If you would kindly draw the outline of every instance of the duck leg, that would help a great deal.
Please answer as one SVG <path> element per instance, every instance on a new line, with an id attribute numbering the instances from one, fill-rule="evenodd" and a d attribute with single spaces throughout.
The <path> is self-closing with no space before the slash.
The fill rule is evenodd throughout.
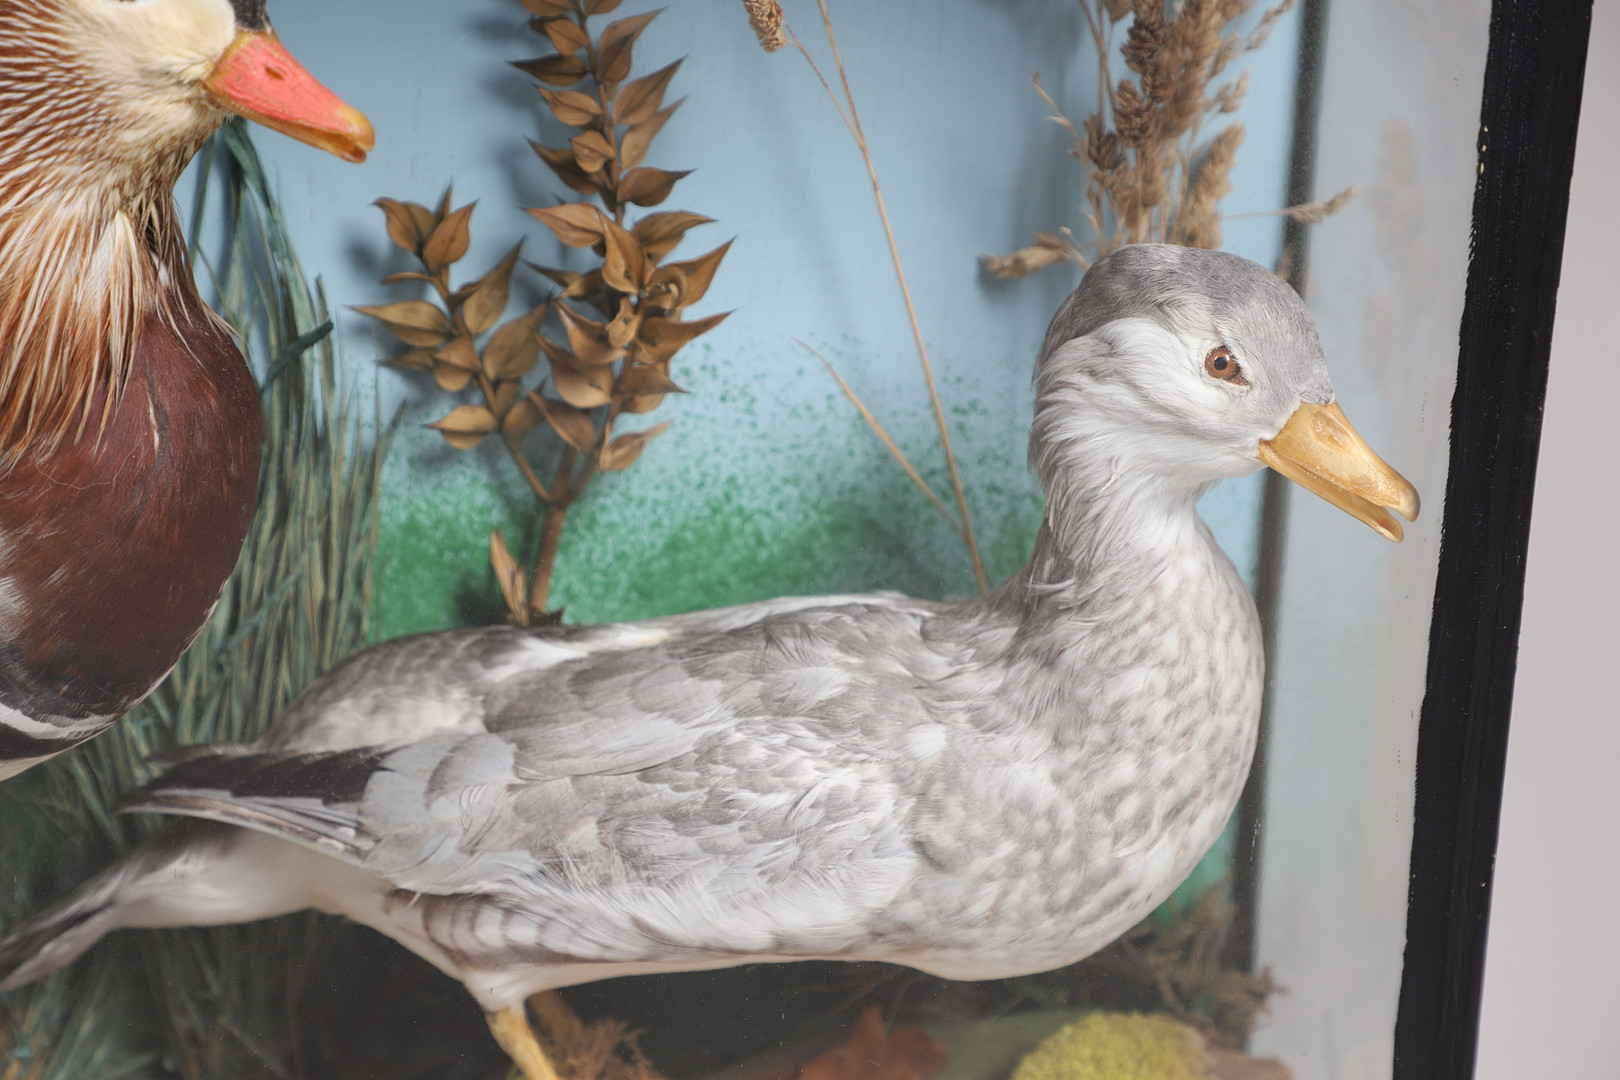
<path id="1" fill-rule="evenodd" d="M 560 1080 L 558 1073 L 546 1055 L 529 1023 L 524 1005 L 520 1003 L 485 1015 L 491 1031 L 499 1046 L 513 1059 L 526 1080 Z"/>

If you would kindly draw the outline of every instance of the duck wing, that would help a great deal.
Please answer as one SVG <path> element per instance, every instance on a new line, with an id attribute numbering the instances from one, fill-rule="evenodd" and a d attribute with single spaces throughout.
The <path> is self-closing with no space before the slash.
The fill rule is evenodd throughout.
<path id="1" fill-rule="evenodd" d="M 432 896 L 483 896 L 508 908 L 596 926 L 602 951 L 636 957 L 651 924 L 659 940 L 700 948 L 731 948 L 739 911 L 778 929 L 811 919 L 816 949 L 826 951 L 827 925 L 858 926 L 902 887 L 918 857 L 903 829 L 914 787 L 899 743 L 919 726 L 940 723 L 922 690 L 945 665 L 922 631 L 935 606 L 881 600 L 777 612 L 741 625 L 717 612 L 676 628 L 655 644 L 599 650 L 526 669 L 490 664 L 477 671 L 478 690 L 461 689 L 478 721 L 410 743 L 329 750 L 226 747 L 204 749 L 131 797 L 127 808 L 166 811 L 249 827 L 312 846 L 380 877 L 396 890 Z M 370 697 L 360 668 L 345 676 L 357 684 L 346 697 L 326 687 L 328 711 Z"/>

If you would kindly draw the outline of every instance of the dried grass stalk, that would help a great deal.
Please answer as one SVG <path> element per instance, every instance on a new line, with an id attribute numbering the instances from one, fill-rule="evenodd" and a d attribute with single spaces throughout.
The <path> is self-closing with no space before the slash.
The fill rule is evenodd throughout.
<path id="1" fill-rule="evenodd" d="M 756 20 L 756 12 L 765 7 L 771 8 L 770 23 L 801 55 L 817 77 L 854 140 L 866 166 L 870 182 L 923 372 L 955 500 L 956 515 L 945 515 L 965 544 L 980 593 L 988 590 L 988 580 L 979 551 L 966 498 L 941 399 L 870 150 L 862 128 L 825 0 L 818 0 L 822 22 L 842 90 L 842 97 L 835 93 L 817 63 L 786 22 L 777 0 L 742 0 L 765 51 L 776 51 Z M 868 410 L 856 398 L 841 378 L 837 380 L 918 488 L 936 507 L 941 502 Z"/>

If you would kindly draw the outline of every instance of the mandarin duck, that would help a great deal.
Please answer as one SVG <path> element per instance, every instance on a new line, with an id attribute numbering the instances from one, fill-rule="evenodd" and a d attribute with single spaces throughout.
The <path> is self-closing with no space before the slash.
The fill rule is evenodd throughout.
<path id="1" fill-rule="evenodd" d="M 1030 456 L 1047 503 L 1029 565 L 986 596 L 948 604 L 885 594 L 792 598 L 620 625 L 465 629 L 400 639 L 358 654 L 312 685 L 259 744 L 195 748 L 127 800 L 126 809 L 188 815 L 0 943 L 1 990 L 59 968 L 115 927 L 224 924 L 314 907 L 375 927 L 463 983 L 486 1011 L 495 1034 L 531 1080 L 554 1076 L 527 1022 L 523 1002 L 538 991 L 616 976 L 813 958 L 890 961 L 956 980 L 1001 978 L 1066 966 L 1103 947 L 1163 901 L 1219 836 L 1240 795 L 1256 742 L 1263 664 L 1258 614 L 1239 576 L 1194 510 L 1211 484 L 1271 465 L 1396 541 L 1419 508 L 1416 490 L 1365 446 L 1337 407 L 1313 323 L 1294 291 L 1262 267 L 1229 254 L 1144 244 L 1099 259 L 1054 318 L 1039 354 Z"/>
<path id="2" fill-rule="evenodd" d="M 229 112 L 242 115 L 349 159 L 361 162 L 374 142 L 370 123 L 310 77 L 277 41 L 261 0 L 0 0 L 0 780 L 90 738 L 142 699 L 161 680 L 204 624 L 235 564 L 256 499 L 261 419 L 255 384 L 223 321 L 203 305 L 193 281 L 172 195 L 180 172 Z"/>

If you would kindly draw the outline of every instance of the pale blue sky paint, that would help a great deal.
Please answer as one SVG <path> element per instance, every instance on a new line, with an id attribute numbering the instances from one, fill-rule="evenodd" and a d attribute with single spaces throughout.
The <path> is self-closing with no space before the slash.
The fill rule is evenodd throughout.
<path id="1" fill-rule="evenodd" d="M 921 500 L 893 481 L 892 466 L 800 340 L 827 354 L 931 475 L 942 476 L 914 349 L 861 159 L 812 73 L 796 53 L 763 54 L 735 0 L 673 1 L 636 46 L 636 74 L 686 56 L 668 97 L 689 99 L 656 140 L 648 165 L 695 169 L 663 208 L 693 209 L 718 220 L 689 234 L 679 258 L 737 239 L 698 314 L 735 308 L 732 318 L 676 359 L 677 379 L 691 391 L 647 419 L 673 423 L 645 460 L 591 494 L 594 508 L 569 526 L 642 530 L 637 551 L 667 551 L 673 542 L 644 510 L 677 499 L 687 506 L 725 488 L 730 509 L 761 521 L 756 543 L 778 542 L 830 503 L 892 498 L 902 545 L 915 536 L 920 560 L 957 558 Z M 1035 230 L 1070 225 L 1080 232 L 1078 172 L 1066 136 L 1028 85 L 1032 71 L 1078 123 L 1096 98 L 1094 55 L 1078 5 L 1066 0 L 829 0 L 846 64 L 879 172 L 926 339 L 945 393 L 981 532 L 989 535 L 1034 498 L 1023 464 L 1032 358 L 1051 313 L 1080 275 L 1060 267 L 1019 283 L 994 282 L 978 268 L 977 255 L 1021 246 Z M 478 199 L 468 275 L 484 272 L 521 236 L 528 259 L 566 266 L 571 255 L 520 209 L 572 197 L 527 148 L 526 136 L 557 144 L 567 135 L 543 110 L 529 78 L 505 63 L 549 52 L 516 0 L 275 0 L 271 15 L 285 44 L 311 71 L 374 120 L 379 146 L 365 166 L 351 166 L 269 132 L 257 137 L 307 270 L 322 277 L 334 307 L 408 298 L 409 289 L 377 285 L 380 275 L 409 265 L 384 237 L 378 195 L 430 202 L 453 180 L 458 203 Z M 430 490 L 460 502 L 467 516 L 496 515 L 511 486 L 487 478 L 507 468 L 496 457 L 451 453 L 419 426 L 455 403 L 426 383 L 386 369 L 375 376 L 384 407 L 408 402 L 410 428 L 390 466 L 389 527 L 408 527 L 394 511 Z M 1263 51 L 1245 58 L 1252 75 L 1229 215 L 1275 210 L 1283 202 L 1298 29 L 1289 14 Z M 1259 484 L 1227 483 L 1204 500 L 1205 516 L 1245 574 L 1254 566 Z M 391 338 L 345 310 L 336 321 L 356 381 L 370 386 L 373 358 L 396 350 Z M 1268 264 L 1277 256 L 1278 218 L 1231 220 L 1225 246 Z M 814 3 L 789 1 L 788 15 L 829 76 L 835 78 Z M 564 596 L 580 616 L 625 617 L 630 607 Z M 863 585 L 922 588 L 911 580 L 886 582 L 875 564 Z M 935 589 L 950 592 L 971 583 L 948 569 Z M 444 558 L 478 564 L 483 554 L 446 550 Z M 630 0 L 611 19 L 650 9 Z M 609 499 L 642 509 L 618 514 Z M 579 534 L 576 561 L 591 561 Z"/>

